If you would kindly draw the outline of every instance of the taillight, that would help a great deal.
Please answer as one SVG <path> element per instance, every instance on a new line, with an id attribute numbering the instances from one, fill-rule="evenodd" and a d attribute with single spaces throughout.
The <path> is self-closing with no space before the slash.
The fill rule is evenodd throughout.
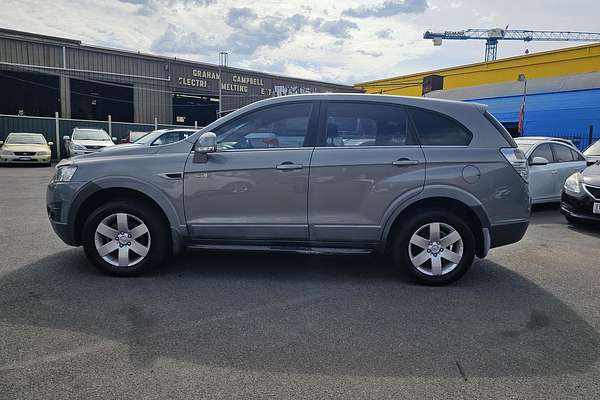
<path id="1" fill-rule="evenodd" d="M 528 165 L 527 160 L 524 154 L 519 148 L 501 148 L 500 151 L 506 159 L 518 173 L 527 183 L 528 180 Z"/>

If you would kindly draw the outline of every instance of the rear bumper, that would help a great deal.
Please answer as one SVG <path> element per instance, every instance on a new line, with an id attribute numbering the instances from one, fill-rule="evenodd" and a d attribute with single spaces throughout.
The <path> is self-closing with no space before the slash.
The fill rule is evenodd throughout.
<path id="1" fill-rule="evenodd" d="M 523 220 L 525 221 L 520 221 L 497 225 L 490 226 L 490 247 L 494 248 L 518 242 L 522 239 L 526 232 L 529 224 L 529 220 Z"/>

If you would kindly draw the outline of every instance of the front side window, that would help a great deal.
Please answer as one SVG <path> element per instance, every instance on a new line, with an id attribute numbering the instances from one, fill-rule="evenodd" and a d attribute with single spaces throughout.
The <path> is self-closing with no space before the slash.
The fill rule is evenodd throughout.
<path id="1" fill-rule="evenodd" d="M 535 157 L 542 157 L 546 159 L 549 163 L 553 163 L 554 161 L 553 153 L 552 152 L 549 144 L 545 143 L 538 145 L 532 153 L 529 158 L 529 161 L 532 162 Z"/>
<path id="2" fill-rule="evenodd" d="M 343 102 L 329 102 L 327 109 L 326 135 L 324 145 L 330 147 L 353 146 L 401 146 L 417 144 L 408 127 L 408 121 L 405 109 L 400 106 L 380 104 L 374 104 Z"/>
<path id="3" fill-rule="evenodd" d="M 558 144 L 551 144 L 555 156 L 556 162 L 570 162 L 574 160 L 573 155 L 570 148 L 566 146 Z"/>
<path id="4" fill-rule="evenodd" d="M 471 141 L 473 135 L 456 121 L 439 113 L 416 108 L 410 108 L 409 112 L 415 124 L 418 137 L 420 144 L 426 146 L 467 146 Z"/>
<path id="5" fill-rule="evenodd" d="M 249 113 L 226 123 L 213 131 L 217 136 L 218 147 L 223 150 L 234 149 L 288 148 L 303 147 L 307 136 L 312 107 L 312 103 L 292 103 L 273 106 Z"/>

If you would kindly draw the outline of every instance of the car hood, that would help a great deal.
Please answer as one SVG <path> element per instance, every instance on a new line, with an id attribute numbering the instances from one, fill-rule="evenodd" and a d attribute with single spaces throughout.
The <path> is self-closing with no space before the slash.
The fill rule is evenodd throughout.
<path id="1" fill-rule="evenodd" d="M 95 162 L 105 160 L 113 160 L 116 158 L 149 154 L 156 153 L 158 149 L 154 147 L 132 144 L 122 144 L 104 148 L 97 152 L 87 154 L 69 158 L 77 163 L 84 162 Z"/>
<path id="2" fill-rule="evenodd" d="M 48 145 L 36 144 L 4 144 L 2 147 L 3 150 L 10 151 L 15 152 L 13 151 L 22 152 L 35 152 L 48 151 L 49 149 Z"/>
<path id="3" fill-rule="evenodd" d="M 90 140 L 85 140 L 75 139 L 77 140 L 72 140 L 72 142 L 78 144 L 86 146 L 100 146 L 105 147 L 112 146 L 116 145 L 111 141 Z"/>
<path id="4" fill-rule="evenodd" d="M 600 187 L 600 164 L 597 163 L 587 168 L 582 172 L 583 180 L 584 183 L 589 185 L 598 186 Z"/>

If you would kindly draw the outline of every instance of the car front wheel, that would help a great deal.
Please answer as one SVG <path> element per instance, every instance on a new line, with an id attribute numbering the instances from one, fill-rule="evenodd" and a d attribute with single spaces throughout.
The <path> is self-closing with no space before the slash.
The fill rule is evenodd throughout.
<path id="1" fill-rule="evenodd" d="M 113 202 L 101 206 L 87 218 L 83 231 L 83 247 L 88 258 L 103 271 L 113 275 L 122 276 L 128 276 L 137 275 L 150 268 L 159 265 L 168 254 L 169 244 L 166 226 L 156 211 L 152 208 L 142 204 L 133 207 L 126 202 Z"/>
<path id="2" fill-rule="evenodd" d="M 467 223 L 459 216 L 443 211 L 429 210 L 414 216 L 401 227 L 401 231 L 397 233 L 393 247 L 394 258 L 396 263 L 404 268 L 415 278 L 422 283 L 433 285 L 445 285 L 457 280 L 469 269 L 473 262 L 475 251 L 475 242 L 473 232 Z"/>

